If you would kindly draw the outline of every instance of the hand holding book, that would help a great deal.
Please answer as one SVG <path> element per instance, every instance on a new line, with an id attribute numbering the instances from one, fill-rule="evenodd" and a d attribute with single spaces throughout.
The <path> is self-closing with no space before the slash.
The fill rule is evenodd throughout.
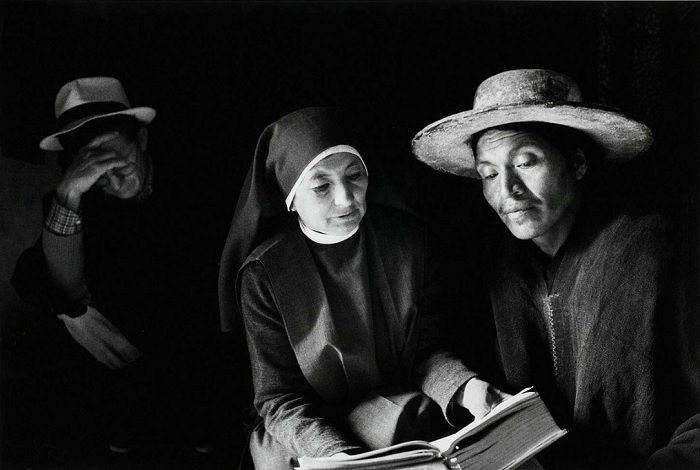
<path id="1" fill-rule="evenodd" d="M 509 394 L 501 391 L 487 382 L 481 380 L 476 376 L 468 381 L 458 389 L 454 399 L 456 405 L 466 408 L 474 417 L 475 419 L 479 419 L 485 416 L 495 407 L 503 401 L 513 396 Z"/>
<path id="2" fill-rule="evenodd" d="M 558 427 L 537 392 L 530 388 L 504 400 L 493 408 L 491 412 L 453 434 L 431 442 L 419 441 L 406 442 L 356 455 L 321 458 L 299 457 L 296 468 L 303 470 L 339 470 L 440 469 L 464 470 L 468 469 L 509 470 L 528 462 L 533 456 L 563 436 L 567 432 Z M 532 461 L 527 470 L 539 468 L 536 463 Z"/>

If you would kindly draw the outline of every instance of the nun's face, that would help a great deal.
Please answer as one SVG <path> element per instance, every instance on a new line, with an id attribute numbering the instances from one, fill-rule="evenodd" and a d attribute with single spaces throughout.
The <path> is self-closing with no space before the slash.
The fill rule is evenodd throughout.
<path id="1" fill-rule="evenodd" d="M 368 184 L 368 176 L 360 159 L 355 155 L 348 153 L 337 153 L 325 158 L 315 165 L 304 177 L 300 183 L 291 206 L 292 210 L 296 210 L 303 223 L 312 230 L 326 234 L 339 236 L 346 235 L 354 230 L 359 224 L 366 211 L 366 204 L 365 197 Z"/>

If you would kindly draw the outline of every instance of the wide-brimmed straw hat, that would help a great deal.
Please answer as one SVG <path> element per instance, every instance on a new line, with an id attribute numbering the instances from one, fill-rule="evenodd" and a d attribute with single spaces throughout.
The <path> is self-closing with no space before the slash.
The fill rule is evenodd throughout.
<path id="1" fill-rule="evenodd" d="M 98 119 L 118 115 L 127 115 L 132 116 L 145 125 L 149 124 L 154 118 L 157 112 L 151 107 L 131 107 L 122 85 L 116 78 L 108 77 L 87 77 L 74 80 L 64 85 L 57 94 L 55 102 L 56 132 L 42 139 L 39 145 L 41 149 L 52 151 L 64 150 L 57 137 L 75 130 L 88 122 Z"/>
<path id="2" fill-rule="evenodd" d="M 431 124 L 416 134 L 412 142 L 412 150 L 417 159 L 440 171 L 465 176 L 477 178 L 471 140 L 474 135 L 486 129 L 519 122 L 540 122 L 556 124 L 576 129 L 588 135 L 601 149 L 604 159 L 627 160 L 638 156 L 648 149 L 653 140 L 650 129 L 644 124 L 626 116 L 618 110 L 607 106 L 583 103 L 579 87 L 573 79 L 557 72 L 539 69 L 522 69 L 503 72 L 487 79 L 480 84 L 475 93 L 473 109 L 452 115 Z"/>

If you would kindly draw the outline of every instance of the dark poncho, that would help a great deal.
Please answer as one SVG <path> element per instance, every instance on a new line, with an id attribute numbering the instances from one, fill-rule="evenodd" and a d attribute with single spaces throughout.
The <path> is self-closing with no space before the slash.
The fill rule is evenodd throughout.
<path id="1" fill-rule="evenodd" d="M 636 217 L 603 211 L 598 207 L 583 207 L 570 236 L 552 261 L 544 261 L 530 241 L 518 241 L 505 232 L 490 252 L 496 257 L 490 260 L 489 279 L 500 356 L 507 385 L 512 391 L 535 384 L 561 425 L 572 430 L 571 434 L 552 449 L 553 460 L 566 468 L 595 466 L 637 467 L 654 451 L 666 445 L 674 429 L 698 410 L 698 371 L 697 352 L 692 352 L 690 321 L 693 314 L 688 307 L 683 284 L 677 277 L 664 222 L 656 216 Z M 694 452 L 697 460 L 697 443 Z"/>

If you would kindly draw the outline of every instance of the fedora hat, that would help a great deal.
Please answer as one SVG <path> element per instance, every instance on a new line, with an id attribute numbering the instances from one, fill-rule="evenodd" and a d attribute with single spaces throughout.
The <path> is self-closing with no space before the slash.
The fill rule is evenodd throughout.
<path id="1" fill-rule="evenodd" d="M 56 132 L 42 139 L 39 145 L 42 150 L 56 151 L 64 149 L 57 137 L 75 130 L 88 122 L 98 119 L 118 115 L 125 115 L 132 116 L 145 125 L 150 124 L 157 112 L 151 107 L 131 107 L 122 85 L 116 78 L 108 77 L 88 77 L 77 79 L 67 83 L 58 91 L 55 102 Z"/>
<path id="2" fill-rule="evenodd" d="M 650 129 L 645 125 L 622 114 L 619 110 L 606 106 L 583 103 L 580 90 L 575 81 L 569 77 L 553 71 L 540 69 L 521 69 L 503 72 L 487 79 L 480 84 L 475 93 L 473 109 L 449 116 L 427 126 L 416 134 L 412 142 L 412 150 L 417 159 L 438 170 L 462 176 L 478 178 L 472 146 L 472 139 L 475 134 L 490 128 L 521 122 L 540 122 L 556 124 L 576 129 L 590 137 L 600 148 L 604 158 L 616 160 L 626 160 L 634 158 L 648 149 L 653 140 Z"/>

